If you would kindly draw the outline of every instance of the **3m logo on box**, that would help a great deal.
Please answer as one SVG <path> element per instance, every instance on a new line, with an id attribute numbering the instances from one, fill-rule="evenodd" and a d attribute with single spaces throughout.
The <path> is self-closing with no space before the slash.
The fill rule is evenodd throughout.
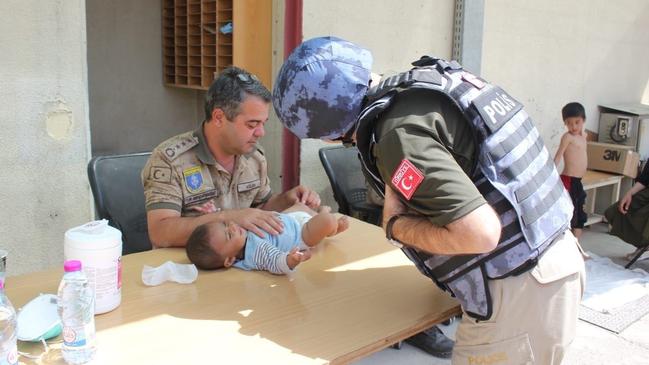
<path id="1" fill-rule="evenodd" d="M 417 188 L 423 180 L 423 175 L 411 162 L 404 158 L 393 174 L 391 181 L 393 186 L 409 201 Z"/>
<path id="2" fill-rule="evenodd" d="M 619 151 L 615 151 L 607 149 L 604 152 L 603 159 L 609 161 L 619 161 L 621 157 L 621 152 Z"/>
<path id="3" fill-rule="evenodd" d="M 637 177 L 640 156 L 637 152 L 633 151 L 633 147 L 629 146 L 594 142 L 588 142 L 587 151 L 588 169 L 620 174 L 633 178 Z"/>

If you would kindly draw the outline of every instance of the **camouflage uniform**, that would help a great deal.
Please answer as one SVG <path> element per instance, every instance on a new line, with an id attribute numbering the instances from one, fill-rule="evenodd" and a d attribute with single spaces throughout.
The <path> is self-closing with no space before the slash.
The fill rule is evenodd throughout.
<path id="1" fill-rule="evenodd" d="M 201 125 L 197 130 L 180 134 L 165 141 L 155 148 L 141 175 L 144 188 L 146 207 L 147 211 L 157 209 L 172 209 L 180 212 L 182 216 L 196 216 L 202 214 L 188 209 L 212 201 L 217 209 L 240 209 L 259 206 L 267 201 L 271 196 L 266 160 L 261 151 L 257 150 L 244 156 L 237 156 L 232 175 L 215 161 L 208 148 Z"/>

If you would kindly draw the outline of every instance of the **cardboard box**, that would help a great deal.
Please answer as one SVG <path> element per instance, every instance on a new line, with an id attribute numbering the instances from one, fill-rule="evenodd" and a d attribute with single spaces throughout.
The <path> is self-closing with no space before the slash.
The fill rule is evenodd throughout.
<path id="1" fill-rule="evenodd" d="M 632 149 L 634 147 L 615 144 L 611 144 L 594 142 L 588 142 L 587 150 L 588 164 L 589 169 L 621 174 L 633 178 L 637 176 L 639 161 L 639 154 Z"/>

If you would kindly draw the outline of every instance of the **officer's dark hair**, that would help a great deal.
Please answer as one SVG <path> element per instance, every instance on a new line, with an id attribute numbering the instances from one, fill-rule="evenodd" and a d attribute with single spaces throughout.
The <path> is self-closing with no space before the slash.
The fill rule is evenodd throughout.
<path id="1" fill-rule="evenodd" d="M 562 117 L 564 121 L 568 118 L 575 117 L 580 117 L 584 119 L 585 121 L 586 117 L 586 114 L 583 105 L 577 102 L 573 102 L 566 104 L 562 109 Z"/>
<path id="2" fill-rule="evenodd" d="M 225 115 L 229 120 L 233 120 L 239 113 L 240 105 L 247 96 L 257 96 L 269 104 L 272 97 L 270 91 L 261 83 L 257 77 L 242 69 L 234 66 L 230 66 L 221 72 L 211 85 L 205 96 L 205 117 L 208 122 L 211 118 L 212 112 L 216 107 L 222 109 Z"/>
<path id="3" fill-rule="evenodd" d="M 206 223 L 195 228 L 188 239 L 186 247 L 186 253 L 189 260 L 199 268 L 205 270 L 212 270 L 224 267 L 225 258 L 212 248 L 210 241 L 210 224 L 214 223 Z"/>

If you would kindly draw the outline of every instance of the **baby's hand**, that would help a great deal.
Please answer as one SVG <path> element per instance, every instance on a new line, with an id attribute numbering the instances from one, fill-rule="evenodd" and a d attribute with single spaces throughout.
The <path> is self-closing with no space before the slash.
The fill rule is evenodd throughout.
<path id="1" fill-rule="evenodd" d="M 295 246 L 288 254 L 286 258 L 288 267 L 292 270 L 300 263 L 307 260 L 311 258 L 311 253 L 309 249 L 301 251 Z"/>

